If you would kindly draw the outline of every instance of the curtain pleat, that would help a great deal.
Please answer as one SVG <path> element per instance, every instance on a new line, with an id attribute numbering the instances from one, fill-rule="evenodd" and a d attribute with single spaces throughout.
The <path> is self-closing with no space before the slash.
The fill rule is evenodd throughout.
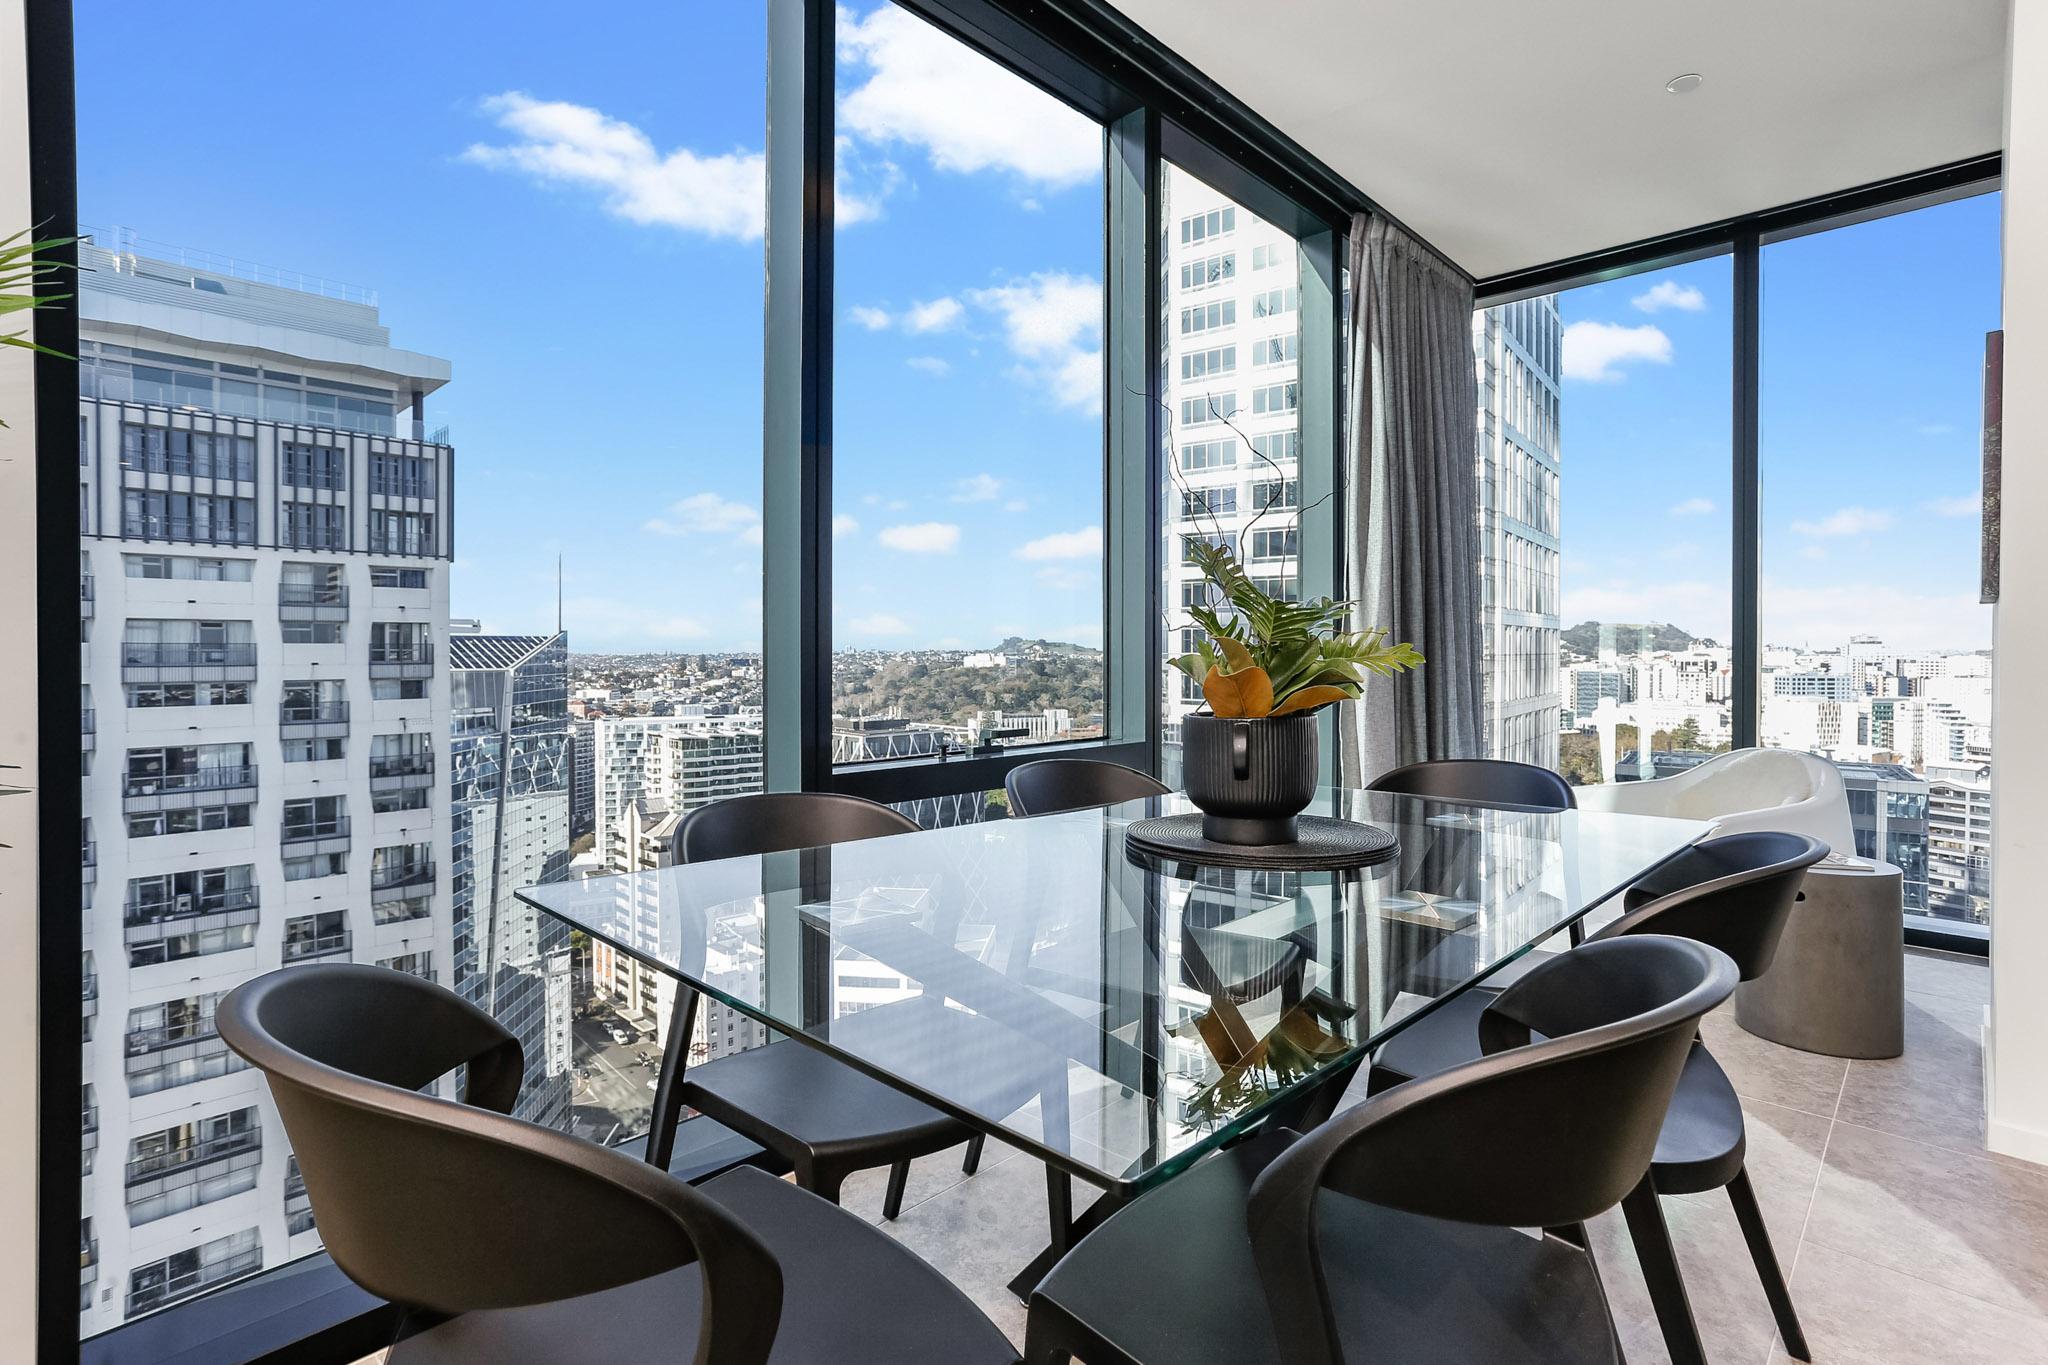
<path id="1" fill-rule="evenodd" d="M 1428 661 L 1420 669 L 1391 679 L 1373 678 L 1361 699 L 1343 707 L 1342 776 L 1347 785 L 1362 785 L 1384 771 L 1414 761 L 1479 756 L 1482 748 L 1482 645 L 1475 429 L 1477 392 L 1472 343 L 1473 290 L 1468 280 L 1436 254 L 1381 217 L 1357 215 L 1350 237 L 1351 293 L 1346 405 L 1347 594 L 1356 601 L 1354 625 L 1389 627 L 1395 640 L 1412 642 Z"/>

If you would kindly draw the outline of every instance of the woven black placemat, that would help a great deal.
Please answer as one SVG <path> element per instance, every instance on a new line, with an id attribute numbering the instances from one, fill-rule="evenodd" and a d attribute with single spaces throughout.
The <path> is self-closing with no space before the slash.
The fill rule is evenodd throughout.
<path id="1" fill-rule="evenodd" d="M 1203 837 L 1202 814 L 1194 812 L 1141 820 L 1130 825 L 1126 833 L 1127 857 L 1143 865 L 1158 861 L 1179 861 L 1205 866 L 1290 870 L 1341 870 L 1375 865 L 1393 858 L 1399 850 L 1399 841 L 1392 833 L 1373 825 L 1311 815 L 1299 816 L 1297 842 L 1277 845 L 1241 845 L 1213 842 Z"/>

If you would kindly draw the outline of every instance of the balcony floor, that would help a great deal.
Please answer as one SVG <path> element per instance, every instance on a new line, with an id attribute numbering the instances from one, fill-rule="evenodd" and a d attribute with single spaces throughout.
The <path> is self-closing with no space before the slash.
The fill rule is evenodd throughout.
<path id="1" fill-rule="evenodd" d="M 1978 959 L 1915 951 L 1907 957 L 1907 1054 L 1891 1062 L 1844 1061 L 1783 1048 L 1740 1031 L 1728 1006 L 1707 1019 L 1704 1034 L 1745 1101 L 1753 1179 L 1818 1365 L 2018 1365 L 2048 1361 L 2048 1169 L 1991 1155 L 1982 1148 L 1981 1021 L 1989 990 L 1988 968 Z M 883 1227 L 946 1274 L 1022 1347 L 1025 1313 L 1004 1284 L 1046 1241 L 1044 1178 L 1039 1164 L 992 1140 L 976 1177 L 962 1177 L 959 1148 L 916 1162 L 900 1219 Z M 1725 1194 L 1666 1198 L 1665 1208 L 1710 1360 L 1766 1365 L 1787 1361 Z M 1668 1360 L 1621 1217 L 1615 1210 L 1594 1223 L 1595 1248 L 1629 1360 L 1637 1365 Z M 879 1224 L 886 1170 L 849 1179 L 842 1194 L 845 1207 Z"/>

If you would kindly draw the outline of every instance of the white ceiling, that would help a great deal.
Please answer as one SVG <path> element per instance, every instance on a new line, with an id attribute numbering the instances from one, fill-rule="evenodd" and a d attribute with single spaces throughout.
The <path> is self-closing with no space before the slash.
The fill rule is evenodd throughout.
<path id="1" fill-rule="evenodd" d="M 1123 11 L 1478 277 L 1554 261 L 1995 151 L 2002 142 L 2006 0 L 1302 0 L 1120 0 Z M 1667 94 L 1666 81 L 1685 72 L 1701 72 L 1705 84 L 1687 95 Z"/>

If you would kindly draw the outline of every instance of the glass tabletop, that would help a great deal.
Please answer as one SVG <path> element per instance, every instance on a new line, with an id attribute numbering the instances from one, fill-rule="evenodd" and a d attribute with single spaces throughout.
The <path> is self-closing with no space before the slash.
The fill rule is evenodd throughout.
<path id="1" fill-rule="evenodd" d="M 1268 1117 L 1270 1109 L 1350 1066 L 1401 1026 L 1582 917 L 1599 922 L 1603 901 L 1707 832 L 1705 822 L 1594 812 L 1533 812 L 1325 789 L 1308 812 L 1367 821 L 1399 836 L 1398 857 L 1357 873 L 1279 872 L 1160 864 L 1126 852 L 1124 832 L 1134 820 L 1192 809 L 1179 795 L 1051 816 L 957 826 L 797 852 L 740 858 L 525 888 L 521 899 L 774 1028 L 828 1052 L 1092 1183 L 1129 1192 L 1153 1184 Z"/>

